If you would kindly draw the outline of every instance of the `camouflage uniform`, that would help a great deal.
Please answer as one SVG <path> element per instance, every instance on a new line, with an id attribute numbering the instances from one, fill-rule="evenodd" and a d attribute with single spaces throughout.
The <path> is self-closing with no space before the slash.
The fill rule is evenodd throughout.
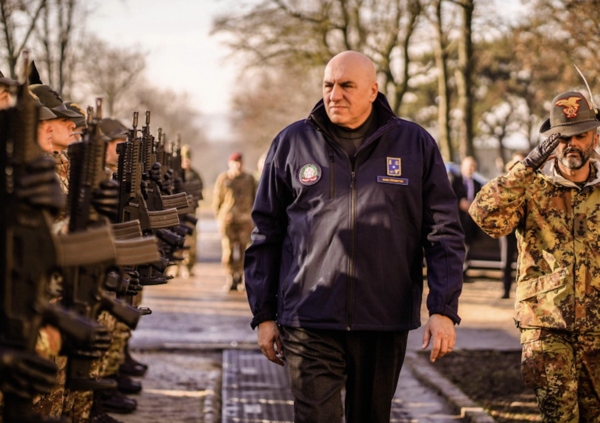
<path id="1" fill-rule="evenodd" d="M 523 346 L 522 371 L 525 384 L 534 389 L 545 422 L 597 421 L 600 411 L 600 181 L 600 161 L 590 159 L 590 177 L 583 188 L 561 176 L 555 168 L 555 160 L 550 159 L 537 173 L 518 162 L 506 176 L 498 177 L 483 187 L 469 211 L 473 218 L 485 232 L 496 238 L 507 235 L 515 228 L 519 247 L 517 283 L 516 321 L 522 333 L 521 340 Z"/>
<path id="2" fill-rule="evenodd" d="M 222 236 L 222 262 L 227 268 L 230 274 L 237 273 L 241 274 L 243 270 L 244 251 L 250 242 L 250 237 L 253 227 L 251 216 L 252 207 L 256 193 L 256 181 L 251 175 L 243 172 L 238 176 L 232 177 L 228 171 L 218 175 L 215 185 L 213 199 L 213 206 Z M 239 254 L 234 254 L 237 247 Z"/>
<path id="3" fill-rule="evenodd" d="M 36 350 L 40 355 L 45 356 L 51 359 L 56 363 L 58 368 L 57 377 L 57 384 L 46 394 L 34 396 L 34 411 L 39 414 L 46 417 L 59 417 L 62 415 L 67 393 L 65 388 L 67 364 L 67 357 L 58 355 L 61 346 L 55 347 L 51 343 L 45 329 L 41 329 L 36 345 Z M 69 162 L 67 156 L 63 153 L 54 153 L 55 167 L 60 184 L 61 189 L 66 196 L 68 193 L 68 182 Z M 66 232 L 68 225 L 67 209 L 64 209 L 55 220 L 53 229 L 55 233 Z M 62 277 L 57 273 L 53 273 L 50 279 L 50 289 L 58 295 L 62 285 Z"/>

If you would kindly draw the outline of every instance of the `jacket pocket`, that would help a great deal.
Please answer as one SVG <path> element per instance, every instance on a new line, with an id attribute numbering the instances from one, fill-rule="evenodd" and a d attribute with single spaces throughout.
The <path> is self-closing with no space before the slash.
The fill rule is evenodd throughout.
<path id="1" fill-rule="evenodd" d="M 564 329 L 568 326 L 564 315 L 565 311 L 564 307 L 565 301 L 568 301 L 569 287 L 567 283 L 568 272 L 566 268 L 562 268 L 549 275 L 546 275 L 539 278 L 524 282 L 519 282 L 517 289 L 516 317 L 522 327 L 526 328 L 531 327 L 539 327 L 559 329 Z"/>
<path id="2" fill-rule="evenodd" d="M 520 301 L 534 300 L 535 299 L 539 300 L 541 295 L 557 289 L 566 284 L 567 268 L 561 268 L 551 274 L 543 276 L 539 278 L 524 282 L 519 283 L 517 290 L 517 300 Z"/>

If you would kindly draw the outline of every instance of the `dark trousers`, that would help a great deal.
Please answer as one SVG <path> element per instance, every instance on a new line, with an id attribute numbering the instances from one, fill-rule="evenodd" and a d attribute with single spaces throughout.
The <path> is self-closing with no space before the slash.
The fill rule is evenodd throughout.
<path id="1" fill-rule="evenodd" d="M 397 385 L 406 350 L 408 331 L 387 332 L 369 331 L 344 331 L 322 330 L 282 327 L 281 332 L 285 356 L 289 367 L 291 387 L 295 400 L 294 405 L 295 423 L 340 423 L 342 418 L 341 389 L 346 388 L 345 407 L 346 423 L 390 423 L 391 404 Z"/>

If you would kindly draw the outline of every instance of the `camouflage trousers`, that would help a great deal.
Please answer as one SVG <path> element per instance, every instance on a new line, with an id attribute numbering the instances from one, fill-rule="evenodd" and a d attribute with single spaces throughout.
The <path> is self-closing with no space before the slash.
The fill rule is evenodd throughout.
<path id="1" fill-rule="evenodd" d="M 64 402 L 63 412 L 63 416 L 71 418 L 72 423 L 86 423 L 89 421 L 91 409 L 93 404 L 93 391 L 72 391 L 67 389 Z M 90 368 L 90 378 L 96 379 L 102 376 L 101 372 L 101 368 L 103 364 L 104 358 L 107 354 L 106 352 L 102 357 L 93 361 Z M 98 318 L 98 323 L 110 329 L 112 335 L 115 324 L 115 318 L 107 312 L 102 312 Z"/>
<path id="2" fill-rule="evenodd" d="M 567 422 L 571 423 L 582 422 L 600 422 L 600 333 L 587 333 L 583 334 L 547 329 L 521 329 L 522 355 L 522 374 L 525 385 L 535 391 L 543 422 Z"/>
<path id="3" fill-rule="evenodd" d="M 230 274 L 243 272 L 244 253 L 251 240 L 250 236 L 253 229 L 253 222 L 244 222 L 240 223 L 234 222 L 229 223 L 222 223 L 219 225 L 222 233 L 222 262 L 225 266 Z"/>

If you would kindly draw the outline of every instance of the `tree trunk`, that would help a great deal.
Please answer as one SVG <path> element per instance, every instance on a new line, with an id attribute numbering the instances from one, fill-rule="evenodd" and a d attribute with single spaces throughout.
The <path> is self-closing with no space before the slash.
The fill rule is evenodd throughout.
<path id="1" fill-rule="evenodd" d="M 474 156 L 473 135 L 473 104 L 474 100 L 473 96 L 472 77 L 471 72 L 473 64 L 472 29 L 472 22 L 474 7 L 474 0 L 463 0 L 461 3 L 463 20 L 459 42 L 458 55 L 457 85 L 459 98 L 458 105 L 461 112 L 460 127 L 460 152 L 461 160 L 468 156 Z"/>
<path id="2" fill-rule="evenodd" d="M 443 32 L 442 9 L 442 0 L 436 0 L 435 6 L 436 11 L 434 24 L 436 28 L 438 38 L 435 47 L 435 55 L 436 65 L 438 72 L 438 141 L 444 160 L 449 161 L 453 160 L 453 150 L 450 137 L 450 99 L 448 81 L 447 60 L 448 56 L 445 36 Z"/>

